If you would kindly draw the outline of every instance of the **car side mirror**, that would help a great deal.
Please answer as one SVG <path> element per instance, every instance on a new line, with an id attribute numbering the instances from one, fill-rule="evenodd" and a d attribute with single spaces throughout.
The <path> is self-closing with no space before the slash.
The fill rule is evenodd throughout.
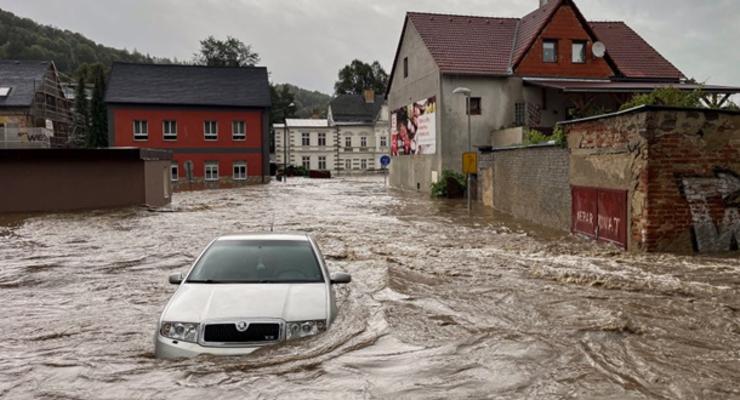
<path id="1" fill-rule="evenodd" d="M 184 278 L 182 273 L 174 273 L 176 274 L 171 274 L 169 277 L 169 283 L 174 285 L 178 285 L 182 283 L 183 279 Z"/>
<path id="2" fill-rule="evenodd" d="M 352 279 L 350 274 L 344 273 L 337 273 L 331 275 L 331 284 L 348 284 L 350 283 Z"/>

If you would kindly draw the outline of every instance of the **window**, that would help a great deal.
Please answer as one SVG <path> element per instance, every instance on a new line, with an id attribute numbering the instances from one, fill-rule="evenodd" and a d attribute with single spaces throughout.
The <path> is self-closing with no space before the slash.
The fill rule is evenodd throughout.
<path id="1" fill-rule="evenodd" d="M 360 162 L 360 168 L 363 169 L 367 169 L 367 160 L 363 159 Z"/>
<path id="2" fill-rule="evenodd" d="M 247 163 L 244 161 L 238 161 L 233 163 L 233 180 L 246 180 L 247 178 Z"/>
<path id="3" fill-rule="evenodd" d="M 586 42 L 580 41 L 574 41 L 572 44 L 572 63 L 586 63 Z"/>
<path id="4" fill-rule="evenodd" d="M 516 126 L 521 126 L 525 125 L 525 118 L 526 110 L 525 103 L 516 103 L 515 106 L 515 112 L 514 121 Z"/>
<path id="5" fill-rule="evenodd" d="M 387 137 L 385 136 L 381 136 L 380 139 L 380 146 L 383 147 L 387 147 Z"/>
<path id="6" fill-rule="evenodd" d="M 404 78 L 407 78 L 409 74 L 408 71 L 408 57 L 405 57 L 403 60 L 403 74 Z"/>
<path id="7" fill-rule="evenodd" d="M 219 166 L 217 162 L 206 162 L 205 165 L 205 180 L 208 181 L 217 181 L 219 178 Z"/>
<path id="8" fill-rule="evenodd" d="M 345 139 L 345 147 L 347 148 L 351 148 L 352 146 L 352 140 L 351 136 L 346 136 Z"/>
<path id="9" fill-rule="evenodd" d="M 324 133 L 319 133 L 318 136 L 318 145 L 321 146 L 326 146 L 326 134 Z"/>
<path id="10" fill-rule="evenodd" d="M 177 163 L 175 163 L 171 165 L 170 170 L 170 179 L 173 183 L 174 182 L 178 181 L 179 177 L 179 168 Z"/>
<path id="11" fill-rule="evenodd" d="M 9 94 L 11 90 L 11 87 L 0 87 L 0 97 L 7 97 Z"/>
<path id="12" fill-rule="evenodd" d="M 177 140 L 177 126 L 176 121 L 172 120 L 164 120 L 163 123 L 163 140 Z"/>
<path id="13" fill-rule="evenodd" d="M 310 156 L 302 156 L 302 167 L 308 170 L 310 169 Z"/>
<path id="14" fill-rule="evenodd" d="M 326 157 L 324 156 L 319 156 L 318 159 L 318 169 L 321 170 L 326 170 Z"/>
<path id="15" fill-rule="evenodd" d="M 361 136 L 361 141 L 360 146 L 363 147 L 367 147 L 367 137 L 363 136 L 362 138 Z"/>
<path id="16" fill-rule="evenodd" d="M 134 140 L 148 140 L 148 122 L 145 120 L 135 120 L 133 123 L 133 134 Z"/>
<path id="17" fill-rule="evenodd" d="M 245 121 L 233 121 L 232 124 L 232 136 L 233 140 L 246 140 L 246 126 Z"/>
<path id="18" fill-rule="evenodd" d="M 352 168 L 352 161 L 348 159 L 349 160 L 345 160 L 345 169 L 347 170 L 351 170 Z"/>
<path id="19" fill-rule="evenodd" d="M 305 132 L 303 133 L 302 134 L 302 145 L 305 146 L 310 146 L 310 133 Z"/>
<path id="20" fill-rule="evenodd" d="M 481 98 L 479 97 L 471 97 L 470 100 L 470 115 L 481 115 Z"/>
<path id="21" fill-rule="evenodd" d="M 557 46 L 557 40 L 545 40 L 543 43 L 543 62 L 548 63 L 558 63 Z"/>
<path id="22" fill-rule="evenodd" d="M 205 121 L 204 124 L 204 139 L 207 140 L 217 140 L 218 138 L 218 130 L 217 121 Z"/>

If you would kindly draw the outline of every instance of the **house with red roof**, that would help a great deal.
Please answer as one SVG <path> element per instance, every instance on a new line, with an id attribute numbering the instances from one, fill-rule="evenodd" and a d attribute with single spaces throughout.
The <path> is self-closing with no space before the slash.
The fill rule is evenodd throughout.
<path id="1" fill-rule="evenodd" d="M 522 18 L 502 18 L 407 12 L 389 81 L 387 96 L 391 117 L 391 152 L 394 157 L 391 167 L 390 182 L 397 187 L 427 191 L 440 177 L 443 170 L 462 170 L 462 153 L 469 150 L 469 144 L 503 146 L 521 143 L 530 128 L 550 133 L 557 122 L 614 111 L 635 94 L 669 86 L 687 90 L 701 89 L 715 100 L 723 101 L 740 88 L 692 84 L 682 72 L 624 22 L 611 21 L 593 22 L 584 17 L 573 0 L 540 0 L 538 8 Z M 469 95 L 452 93 L 459 88 L 470 89 Z M 472 136 L 468 140 L 468 122 Z"/>

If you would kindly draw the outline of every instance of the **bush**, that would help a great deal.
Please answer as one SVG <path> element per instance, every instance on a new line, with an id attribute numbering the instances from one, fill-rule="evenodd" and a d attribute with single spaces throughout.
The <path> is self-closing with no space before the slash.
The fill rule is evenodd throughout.
<path id="1" fill-rule="evenodd" d="M 633 95 L 632 99 L 622 105 L 620 110 L 623 110 L 644 105 L 658 105 L 693 108 L 703 108 L 701 101 L 702 91 L 698 89 L 691 91 L 682 91 L 673 87 L 659 88 L 649 93 Z"/>
<path id="2" fill-rule="evenodd" d="M 440 198 L 444 197 L 448 197 L 452 192 L 452 188 L 448 188 L 448 182 L 452 181 L 459 187 L 466 189 L 466 178 L 463 174 L 450 170 L 443 170 L 441 178 L 436 183 L 432 183 L 431 188 L 431 193 L 432 197 Z"/>
<path id="3" fill-rule="evenodd" d="M 531 145 L 552 142 L 557 145 L 562 146 L 566 145 L 566 140 L 565 133 L 562 127 L 558 125 L 554 130 L 552 135 L 546 135 L 539 131 L 533 129 L 528 132 L 527 138 L 525 144 Z"/>

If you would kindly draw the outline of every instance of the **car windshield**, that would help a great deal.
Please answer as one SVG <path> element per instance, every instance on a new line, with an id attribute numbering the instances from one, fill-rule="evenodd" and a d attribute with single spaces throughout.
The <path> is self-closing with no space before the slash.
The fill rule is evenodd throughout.
<path id="1" fill-rule="evenodd" d="M 323 276 L 312 247 L 308 241 L 272 240 L 219 240 L 212 244 L 198 262 L 186 282 L 193 283 L 304 283 L 323 282 Z"/>

